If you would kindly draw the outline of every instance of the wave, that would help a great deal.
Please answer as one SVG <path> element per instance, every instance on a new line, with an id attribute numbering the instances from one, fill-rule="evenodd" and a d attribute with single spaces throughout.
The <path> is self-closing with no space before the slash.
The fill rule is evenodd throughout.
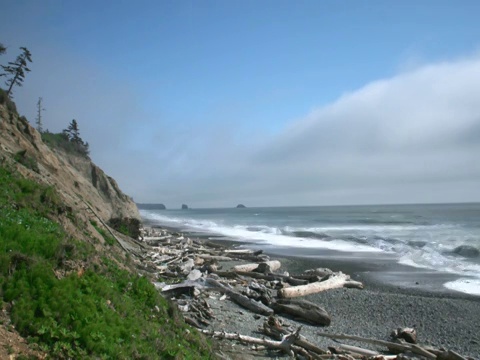
<path id="1" fill-rule="evenodd" d="M 332 250 L 350 252 L 379 252 L 383 250 L 365 244 L 352 242 L 344 239 L 326 237 L 316 233 L 300 230 L 281 229 L 264 225 L 229 225 L 221 224 L 208 220 L 197 220 L 193 219 L 169 217 L 152 212 L 140 210 L 141 215 L 150 220 L 156 221 L 167 226 L 172 226 L 179 227 L 186 230 L 192 230 L 225 236 L 243 241 L 262 242 L 272 245 L 279 246 L 309 248 L 322 248 Z M 305 235 L 309 234 L 311 236 L 298 236 L 302 234 Z"/>
<path id="2" fill-rule="evenodd" d="M 436 224 L 432 225 L 408 224 L 401 226 L 397 224 L 345 224 L 310 227 L 290 226 L 278 227 L 261 224 L 241 224 L 231 225 L 218 220 L 197 219 L 168 216 L 151 211 L 141 210 L 142 216 L 160 224 L 203 233 L 222 236 L 243 241 L 259 242 L 276 246 L 307 248 L 320 248 L 345 252 L 383 252 L 396 255 L 399 263 L 409 266 L 453 273 L 465 276 L 474 276 L 480 278 L 480 264 L 473 260 L 460 257 L 451 252 L 460 245 L 480 246 L 480 242 L 472 234 L 453 224 Z"/>

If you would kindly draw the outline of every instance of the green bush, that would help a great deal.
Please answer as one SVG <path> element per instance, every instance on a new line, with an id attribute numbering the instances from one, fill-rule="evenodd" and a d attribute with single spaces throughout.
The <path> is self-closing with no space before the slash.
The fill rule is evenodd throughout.
<path id="1" fill-rule="evenodd" d="M 125 217 L 126 218 L 111 218 L 109 221 L 109 225 L 116 230 L 122 233 L 135 239 L 138 239 L 140 235 L 140 222 L 138 219 Z"/>
<path id="2" fill-rule="evenodd" d="M 53 189 L 22 178 L 0 166 L 0 301 L 12 303 L 11 318 L 17 330 L 31 342 L 35 342 L 54 359 L 85 359 L 89 358 L 108 359 L 205 359 L 210 357 L 210 346 L 199 333 L 185 324 L 173 305 L 169 304 L 155 289 L 147 279 L 121 269 L 111 260 L 104 258 L 87 267 L 81 276 L 74 271 L 58 280 L 54 271 L 67 260 L 88 265 L 88 260 L 98 255 L 92 245 L 84 241 L 71 239 L 57 223 L 48 218 L 57 213 L 58 197 Z"/>
<path id="3" fill-rule="evenodd" d="M 43 142 L 47 144 L 50 148 L 59 149 L 69 154 L 77 155 L 88 158 L 89 152 L 88 147 L 83 144 L 78 143 L 70 141 L 70 140 L 67 134 L 63 132 L 61 133 L 53 133 L 46 131 L 41 134 Z"/>
<path id="4" fill-rule="evenodd" d="M 26 150 L 24 150 L 17 152 L 14 156 L 14 160 L 28 168 L 38 173 L 40 173 L 40 172 L 37 161 L 32 157 L 27 155 Z"/>

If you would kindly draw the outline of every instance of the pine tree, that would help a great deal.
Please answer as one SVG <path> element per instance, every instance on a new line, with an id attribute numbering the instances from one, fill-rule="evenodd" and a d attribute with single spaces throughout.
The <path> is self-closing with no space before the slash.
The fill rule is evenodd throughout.
<path id="1" fill-rule="evenodd" d="M 2 55 L 6 52 L 6 48 L 1 42 L 0 44 L 0 55 Z M 0 77 L 4 76 L 7 74 L 3 73 L 0 73 Z"/>
<path id="2" fill-rule="evenodd" d="M 8 88 L 7 92 L 7 96 L 10 96 L 12 90 L 15 85 L 21 87 L 25 78 L 25 73 L 31 71 L 27 66 L 29 62 L 32 62 L 31 55 L 30 51 L 25 47 L 19 47 L 23 51 L 17 58 L 14 62 L 9 62 L 7 66 L 1 65 L 2 68 L 5 72 L 4 76 L 8 74 L 13 76 L 5 82 Z"/>
<path id="3" fill-rule="evenodd" d="M 36 124 L 38 132 L 42 133 L 43 131 L 42 115 L 42 111 L 45 111 L 45 108 L 43 108 L 42 103 L 43 100 L 42 97 L 39 97 L 37 104 L 37 111 Z"/>

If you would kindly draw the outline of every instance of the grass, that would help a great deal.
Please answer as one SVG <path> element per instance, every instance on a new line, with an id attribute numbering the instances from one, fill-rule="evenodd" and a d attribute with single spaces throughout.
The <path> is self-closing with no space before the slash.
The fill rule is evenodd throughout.
<path id="1" fill-rule="evenodd" d="M 23 336 L 36 343 L 53 358 L 60 359 L 74 358 L 79 359 L 95 358 L 103 359 L 198 359 L 210 357 L 210 346 L 199 333 L 185 324 L 174 306 L 161 297 L 147 279 L 122 269 L 106 256 L 98 257 L 100 261 L 87 267 L 83 273 L 72 272 L 59 280 L 53 271 L 60 268 L 67 262 L 80 261 L 87 263 L 96 254 L 92 245 L 84 241 L 70 238 L 58 223 L 54 220 L 64 206 L 53 188 L 44 186 L 23 178 L 4 167 L 0 167 L 0 300 L 12 304 L 11 313 L 12 322 Z M 101 229 L 96 229 L 105 237 Z"/>

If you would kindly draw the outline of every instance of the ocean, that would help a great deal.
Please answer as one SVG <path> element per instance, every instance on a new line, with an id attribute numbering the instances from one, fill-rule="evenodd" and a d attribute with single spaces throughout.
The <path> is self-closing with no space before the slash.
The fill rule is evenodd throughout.
<path id="1" fill-rule="evenodd" d="M 457 204 L 385 205 L 349 206 L 281 207 L 206 209 L 170 210 L 140 210 L 142 216 L 145 220 L 154 225 L 174 227 L 203 237 L 246 242 L 261 248 L 282 248 L 288 255 L 289 249 L 301 249 L 302 256 L 314 257 L 323 254 L 349 256 L 370 261 L 385 256 L 400 264 L 415 268 L 458 275 L 458 279 L 444 283 L 445 288 L 472 294 L 480 295 L 480 203 Z"/>

